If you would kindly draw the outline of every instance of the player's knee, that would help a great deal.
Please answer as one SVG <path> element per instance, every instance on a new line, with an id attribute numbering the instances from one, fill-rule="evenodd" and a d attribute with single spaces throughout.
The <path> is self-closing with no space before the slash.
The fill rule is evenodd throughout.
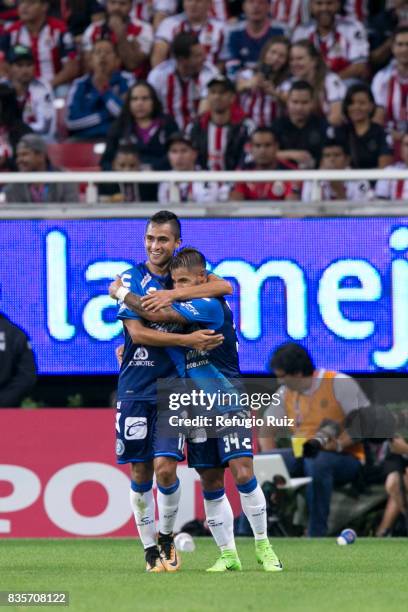
<path id="1" fill-rule="evenodd" d="M 176 481 L 177 477 L 177 461 L 162 457 L 155 462 L 155 472 L 157 481 L 160 486 L 164 487 L 168 487 L 172 485 Z"/>
<path id="2" fill-rule="evenodd" d="M 248 465 L 238 465 L 233 469 L 231 468 L 233 475 L 234 480 L 236 485 L 244 485 L 253 479 L 254 475 L 252 466 Z"/>
<path id="3" fill-rule="evenodd" d="M 131 463 L 131 479 L 139 484 L 147 482 L 153 479 L 153 465 L 150 463 Z"/>
<path id="4" fill-rule="evenodd" d="M 200 474 L 201 484 L 203 491 L 213 491 L 221 489 L 224 487 L 224 470 L 205 470 L 203 471 L 199 471 Z"/>

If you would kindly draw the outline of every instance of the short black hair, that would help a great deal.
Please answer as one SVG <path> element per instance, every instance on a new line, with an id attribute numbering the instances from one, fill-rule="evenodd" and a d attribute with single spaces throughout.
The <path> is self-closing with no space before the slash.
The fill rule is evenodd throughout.
<path id="1" fill-rule="evenodd" d="M 398 27 L 397 27 L 392 34 L 392 41 L 395 41 L 396 37 L 400 34 L 403 34 L 408 33 L 408 26 L 406 25 L 402 25 Z"/>
<path id="2" fill-rule="evenodd" d="M 257 127 L 252 133 L 250 139 L 251 137 L 251 141 L 255 135 L 260 134 L 267 134 L 272 136 L 277 143 L 278 141 L 277 135 L 275 132 L 272 127 L 263 126 L 261 127 Z"/>
<path id="3" fill-rule="evenodd" d="M 305 376 L 312 376 L 315 369 L 314 363 L 308 351 L 302 346 L 296 343 L 292 343 L 288 342 L 281 345 L 276 348 L 271 356 L 270 365 L 270 370 L 281 370 L 289 375 L 299 374 L 299 373 Z"/>
<path id="4" fill-rule="evenodd" d="M 375 100 L 371 89 L 368 84 L 362 82 L 351 85 L 348 89 L 342 103 L 342 111 L 346 118 L 349 119 L 348 110 L 349 106 L 353 103 L 353 96 L 359 93 L 362 93 L 366 95 L 373 106 L 370 116 L 371 118 L 374 114 L 375 110 Z"/>
<path id="5" fill-rule="evenodd" d="M 198 44 L 200 44 L 199 40 L 196 34 L 192 32 L 181 32 L 176 35 L 172 43 L 171 48 L 171 52 L 173 56 L 177 59 L 185 58 L 186 59 L 190 57 L 192 48 L 193 47 Z"/>
<path id="6" fill-rule="evenodd" d="M 171 225 L 175 237 L 178 241 L 181 237 L 181 225 L 177 215 L 169 211 L 164 210 L 156 213 L 147 221 L 146 228 L 152 223 L 162 225 L 167 223 Z"/>
<path id="7" fill-rule="evenodd" d="M 348 145 L 346 141 L 338 137 L 333 137 L 335 138 L 326 138 L 326 139 L 323 143 L 322 147 L 322 151 L 326 148 L 332 147 L 336 147 L 341 148 L 344 154 L 346 155 L 350 155 L 350 153 Z"/>
<path id="8" fill-rule="evenodd" d="M 115 154 L 115 158 L 120 154 L 129 155 L 133 155 L 139 160 L 140 160 L 138 151 L 137 147 L 133 144 L 123 144 L 118 146 L 118 148 Z"/>
<path id="9" fill-rule="evenodd" d="M 170 267 L 169 265 L 170 272 L 180 268 L 184 268 L 189 269 L 198 267 L 204 270 L 206 269 L 206 258 L 201 252 L 194 248 L 190 247 L 184 247 L 175 254 L 170 262 Z"/>
<path id="10" fill-rule="evenodd" d="M 294 91 L 307 91 L 309 92 L 311 97 L 313 98 L 314 91 L 313 88 L 310 83 L 304 80 L 298 80 L 293 83 L 289 91 L 289 95 Z"/>

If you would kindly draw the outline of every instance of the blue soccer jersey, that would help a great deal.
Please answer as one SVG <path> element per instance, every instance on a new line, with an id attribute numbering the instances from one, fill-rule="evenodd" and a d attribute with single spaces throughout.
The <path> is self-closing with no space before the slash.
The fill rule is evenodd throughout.
<path id="1" fill-rule="evenodd" d="M 160 347 L 138 345 L 133 342 L 124 324 L 125 343 L 122 364 L 120 369 L 118 385 L 118 400 L 154 401 L 156 397 L 156 381 L 160 378 L 175 378 L 177 373 L 174 363 L 167 351 Z M 122 274 L 122 282 L 135 294 L 144 295 L 153 290 L 169 289 L 171 281 L 169 276 L 162 277 L 152 274 L 143 262 Z M 128 308 L 124 302 L 119 307 L 117 318 L 123 320 L 143 320 L 138 314 Z M 161 325 L 146 322 L 147 326 L 164 331 L 170 332 L 175 330 L 175 325 Z"/>

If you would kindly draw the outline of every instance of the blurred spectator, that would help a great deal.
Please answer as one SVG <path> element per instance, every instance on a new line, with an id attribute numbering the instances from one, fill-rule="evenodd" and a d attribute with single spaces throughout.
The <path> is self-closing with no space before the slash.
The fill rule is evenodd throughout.
<path id="1" fill-rule="evenodd" d="M 280 162 L 277 156 L 279 145 L 278 141 L 274 133 L 270 128 L 262 127 L 255 130 L 252 134 L 250 142 L 250 147 L 253 161 L 245 165 L 242 169 L 259 170 L 289 170 L 289 165 Z M 256 182 L 236 183 L 230 195 L 230 200 L 260 200 L 264 201 L 273 200 L 277 200 L 298 199 L 298 192 L 297 187 L 289 182 L 274 181 L 265 183 Z"/>
<path id="2" fill-rule="evenodd" d="M 25 395 L 30 392 L 36 383 L 37 377 L 35 361 L 31 346 L 27 336 L 21 329 L 10 321 L 4 314 L 0 312 L 0 408 L 6 408 L 19 407 Z"/>
<path id="3" fill-rule="evenodd" d="M 120 183 L 112 184 L 107 183 L 99 185 L 98 191 L 101 202 L 124 202 L 129 203 L 142 201 L 146 201 L 143 192 L 143 186 L 139 183 Z M 119 172 L 141 172 L 141 165 L 137 150 L 134 145 L 123 145 L 118 148 L 112 164 L 112 170 Z"/>
<path id="4" fill-rule="evenodd" d="M 313 89 L 307 81 L 295 81 L 288 94 L 287 107 L 288 116 L 277 119 L 272 126 L 280 146 L 279 158 L 293 161 L 303 168 L 313 168 L 319 165 L 323 143 L 326 139 L 328 125 L 325 118 L 314 113 L 314 94 Z"/>
<path id="5" fill-rule="evenodd" d="M 104 20 L 91 23 L 84 33 L 82 41 L 82 46 L 86 56 L 86 64 L 89 60 L 89 55 L 95 42 L 100 39 L 110 39 L 116 46 L 123 70 L 136 71 L 136 76 L 141 77 L 146 76 L 148 68 L 148 61 L 153 42 L 153 32 L 150 24 L 137 20 L 130 20 L 130 14 L 133 0 L 106 0 L 106 16 Z"/>
<path id="6" fill-rule="evenodd" d="M 64 22 L 53 17 L 46 16 L 50 5 L 48 0 L 20 0 L 18 6 L 19 20 L 5 27 L 5 32 L 1 39 L 0 46 L 6 57 L 13 46 L 22 45 L 31 49 L 34 57 L 35 76 L 42 79 L 55 89 L 62 84 L 71 82 L 78 74 L 79 68 L 73 39 Z"/>
<path id="7" fill-rule="evenodd" d="M 243 69 L 255 67 L 259 59 L 261 51 L 265 44 L 271 37 L 286 34 L 287 29 L 286 25 L 278 22 L 272 22 L 269 15 L 270 9 L 270 5 L 269 0 L 244 0 L 243 7 L 245 19 L 232 28 L 227 37 L 224 51 L 222 56 L 226 61 L 226 66 L 227 74 L 231 79 L 235 80 Z"/>
<path id="8" fill-rule="evenodd" d="M 258 63 L 253 70 L 249 69 L 242 71 L 237 81 L 237 89 L 240 93 L 239 100 L 241 108 L 254 122 L 258 126 L 270 125 L 272 121 L 283 113 L 283 103 L 287 100 L 282 98 L 281 87 L 288 75 L 289 40 L 282 36 L 276 36 L 267 41 L 261 51 Z"/>
<path id="9" fill-rule="evenodd" d="M 53 141 L 55 136 L 56 122 L 56 112 L 54 106 L 54 97 L 53 92 L 49 85 L 43 81 L 34 77 L 35 68 L 33 55 L 29 48 L 18 45 L 10 49 L 7 59 L 10 67 L 8 84 L 15 90 L 17 97 L 18 105 L 21 111 L 23 121 L 36 133 L 44 137 L 45 141 Z"/>
<path id="10" fill-rule="evenodd" d="M 12 203 L 42 203 L 46 202 L 55 203 L 63 203 L 61 202 L 73 203 L 78 202 L 78 190 L 77 186 L 73 184 L 49 183 L 35 183 L 31 184 L 27 183 L 17 183 L 6 185 L 4 192 L 6 196 L 6 201 Z M 17 167 L 19 172 L 47 172 L 57 170 L 51 166 L 47 154 L 47 149 L 46 144 L 42 138 L 35 134 L 27 134 L 21 138 L 17 146 Z"/>
<path id="11" fill-rule="evenodd" d="M 370 18 L 368 22 L 370 49 L 371 49 L 370 58 L 370 65 L 376 70 L 385 66 L 391 60 L 392 54 L 392 49 L 393 33 L 397 28 L 408 24 L 408 0 L 388 0 L 385 9 Z"/>
<path id="12" fill-rule="evenodd" d="M 396 436 L 389 444 L 389 452 L 384 462 L 383 469 L 386 473 L 385 487 L 388 497 L 386 507 L 381 522 L 377 528 L 376 533 L 376 537 L 386 537 L 392 535 L 392 528 L 400 513 L 405 514 L 405 522 L 408 518 L 408 442 L 400 436 Z"/>
<path id="13" fill-rule="evenodd" d="M 0 83 L 0 170 L 15 170 L 15 157 L 17 145 L 21 137 L 30 132 L 31 128 L 22 121 L 21 116 L 21 111 L 17 101 L 16 93 L 10 86 L 4 83 Z"/>
<path id="14" fill-rule="evenodd" d="M 369 182 L 365 180 L 359 180 L 357 181 L 320 181 L 318 188 L 318 194 L 314 193 L 315 185 L 313 181 L 305 181 L 302 187 L 302 195 L 301 200 L 305 202 L 316 201 L 329 201 L 333 200 L 356 201 L 365 201 L 371 198 L 371 191 Z M 324 170 L 344 170 L 350 168 L 350 157 L 344 140 L 328 139 L 323 146 L 320 168 Z"/>
<path id="15" fill-rule="evenodd" d="M 327 523 L 333 486 L 340 485 L 355 481 L 359 477 L 364 459 L 364 450 L 362 444 L 355 444 L 343 428 L 345 419 L 351 413 L 370 404 L 355 380 L 343 374 L 316 368 L 310 355 L 303 347 L 294 343 L 286 343 L 277 348 L 272 355 L 271 367 L 282 386 L 279 390 L 281 401 L 278 406 L 272 406 L 265 411 L 264 416 L 287 416 L 293 419 L 294 425 L 292 439 L 293 450 L 288 448 L 278 450 L 283 457 L 291 476 L 311 476 L 313 480 L 307 487 L 307 498 L 309 513 L 308 535 L 312 537 L 321 537 L 327 535 Z M 302 455 L 304 442 L 314 438 L 325 421 L 329 421 L 333 432 L 322 445 L 322 449 L 313 457 Z M 258 440 L 262 451 L 272 450 L 276 448 L 273 428 L 269 427 L 263 430 Z M 334 435 L 334 430 L 340 432 Z"/>
<path id="16" fill-rule="evenodd" d="M 404 180 L 400 179 L 396 180 L 382 179 L 377 182 L 375 192 L 376 196 L 381 199 L 394 200 L 402 200 L 407 201 L 408 197 L 408 180 Z M 406 133 L 402 136 L 400 152 L 402 161 L 397 162 L 389 166 L 389 168 L 408 170 L 408 133 Z"/>
<path id="17" fill-rule="evenodd" d="M 333 125 L 339 125 L 342 121 L 342 101 L 346 92 L 346 88 L 343 82 L 338 75 L 333 72 L 329 71 L 320 53 L 309 40 L 301 40 L 292 45 L 290 51 L 290 67 L 292 78 L 282 85 L 282 91 L 288 91 L 294 81 L 299 80 L 307 81 L 313 88 L 315 104 L 314 111 L 325 115 L 329 123 Z"/>
<path id="18" fill-rule="evenodd" d="M 228 192 L 219 187 L 217 183 L 203 183 L 196 181 L 193 183 L 181 183 L 183 182 L 172 183 L 168 182 L 160 183 L 158 193 L 158 199 L 160 204 L 171 204 L 183 202 L 197 202 L 202 203 L 215 202 L 221 198 L 226 199 Z M 200 169 L 197 165 L 197 158 L 198 152 L 191 140 L 183 134 L 179 133 L 175 133 L 169 139 L 167 144 L 168 150 L 168 157 L 171 169 L 180 172 L 186 172 Z"/>
<path id="19" fill-rule="evenodd" d="M 91 74 L 87 75 L 75 80 L 71 87 L 67 100 L 67 112 L 66 123 L 71 135 L 78 139 L 89 140 L 104 139 L 109 128 L 113 122 L 120 114 L 123 106 L 123 98 L 134 81 L 133 74 L 119 71 L 120 60 L 113 44 L 110 40 L 101 39 L 96 42 L 92 50 L 90 60 Z"/>
<path id="20" fill-rule="evenodd" d="M 76 41 L 80 44 L 81 36 L 92 21 L 103 19 L 104 13 L 103 5 L 97 0 L 61 0 L 61 17 L 67 24 L 69 30 Z"/>
<path id="21" fill-rule="evenodd" d="M 109 131 L 106 148 L 101 161 L 101 165 L 104 170 L 109 170 L 119 146 L 125 144 L 132 144 L 136 147 L 141 162 L 145 169 L 163 169 L 165 165 L 166 153 L 163 149 L 168 137 L 178 129 L 176 124 L 172 118 L 163 114 L 160 101 L 154 88 L 148 82 L 138 82 L 129 91 L 126 97 L 124 106 L 120 115 Z"/>
<path id="22" fill-rule="evenodd" d="M 399 141 L 407 129 L 408 125 L 407 117 L 408 101 L 408 26 L 397 28 L 394 34 L 392 46 L 392 51 L 395 59 L 385 68 L 377 73 L 372 84 L 372 89 L 377 107 L 374 120 L 382 125 L 392 134 L 394 141 Z"/>
<path id="23" fill-rule="evenodd" d="M 211 0 L 183 0 L 183 4 L 184 12 L 167 18 L 162 21 L 156 32 L 155 38 L 155 42 L 151 59 L 152 66 L 154 67 L 168 58 L 172 41 L 178 33 L 191 31 L 195 33 L 205 53 L 206 59 L 210 62 L 215 64 L 218 60 L 224 41 L 224 33 L 225 27 L 223 23 L 210 17 Z"/>
<path id="24" fill-rule="evenodd" d="M 388 145 L 384 129 L 372 120 L 375 108 L 374 97 L 368 85 L 361 83 L 350 86 L 343 102 L 343 114 L 348 122 L 336 130 L 337 137 L 345 141 L 349 149 L 351 157 L 351 167 L 358 169 L 381 168 L 392 163 L 392 151 Z"/>
<path id="25" fill-rule="evenodd" d="M 321 53 L 330 70 L 336 73 L 343 79 L 365 78 L 369 51 L 366 32 L 363 24 L 358 21 L 340 15 L 341 4 L 340 0 L 311 0 L 311 13 L 314 19 L 306 26 L 301 25 L 297 27 L 293 35 L 293 42 L 308 38 Z"/>
<path id="26" fill-rule="evenodd" d="M 162 103 L 164 111 L 175 119 L 180 129 L 184 130 L 188 124 L 194 121 L 200 110 L 200 101 L 207 96 L 207 84 L 219 71 L 211 64 L 205 61 L 204 51 L 195 34 L 187 31 L 176 35 L 172 44 L 172 59 L 162 62 L 151 71 L 148 77 L 148 81 L 155 89 Z"/>
<path id="27" fill-rule="evenodd" d="M 246 142 L 250 133 L 254 127 L 252 120 L 246 119 L 244 114 L 238 106 L 234 105 L 235 95 L 235 88 L 233 82 L 221 75 L 212 79 L 208 84 L 208 103 L 209 111 L 200 116 L 188 131 L 191 138 L 199 153 L 198 161 L 201 167 L 210 170 L 231 170 L 236 168 L 241 160 Z"/>
<path id="28" fill-rule="evenodd" d="M 310 4 L 309 0 L 271 0 L 271 12 L 272 18 L 288 25 L 292 30 L 301 24 L 306 24 L 310 19 Z"/>

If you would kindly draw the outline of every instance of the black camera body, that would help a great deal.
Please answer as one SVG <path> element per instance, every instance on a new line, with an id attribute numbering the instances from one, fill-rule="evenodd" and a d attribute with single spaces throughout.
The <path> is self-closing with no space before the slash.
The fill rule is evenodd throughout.
<path id="1" fill-rule="evenodd" d="M 323 419 L 319 428 L 314 437 L 306 441 L 303 446 L 303 458 L 314 458 L 330 440 L 338 437 L 341 431 L 339 423 L 330 419 Z"/>

